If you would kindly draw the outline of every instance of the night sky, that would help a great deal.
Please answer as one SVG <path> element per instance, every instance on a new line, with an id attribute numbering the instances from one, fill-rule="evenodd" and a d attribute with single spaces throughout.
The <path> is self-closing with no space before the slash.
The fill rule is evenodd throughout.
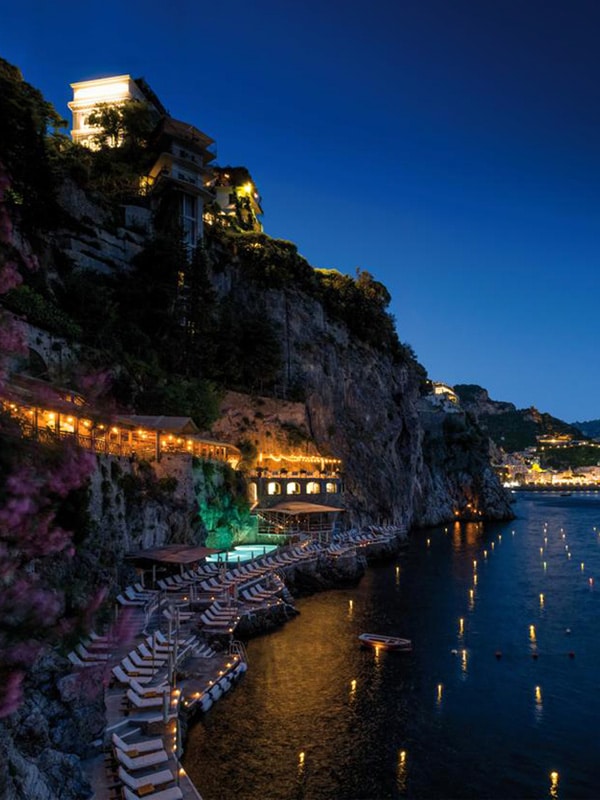
<path id="1" fill-rule="evenodd" d="M 597 352 L 600 217 L 600 2 L 596 0 L 369 0 L 256 0 L 73 3 L 24 0 L 11 6 L 0 25 L 0 52 L 68 118 L 69 83 L 112 74 L 144 76 L 173 116 L 194 124 L 217 141 L 218 163 L 248 166 L 263 198 L 265 232 L 294 241 L 311 264 L 354 274 L 357 267 L 368 270 L 389 288 L 400 340 L 410 343 L 434 380 L 485 385 L 493 398 L 512 401 L 520 408 L 532 405 L 569 421 L 600 417 L 600 377 Z"/>

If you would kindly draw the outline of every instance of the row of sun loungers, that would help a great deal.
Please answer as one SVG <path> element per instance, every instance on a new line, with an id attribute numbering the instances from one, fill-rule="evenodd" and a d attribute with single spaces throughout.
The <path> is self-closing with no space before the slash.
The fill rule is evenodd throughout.
<path id="1" fill-rule="evenodd" d="M 261 585 L 257 584 L 241 592 L 242 598 L 248 602 L 255 603 L 263 603 L 272 601 L 275 597 L 278 589 L 270 590 L 263 589 Z"/>
<path id="2" fill-rule="evenodd" d="M 118 682 L 129 687 L 139 697 L 148 697 L 163 693 L 163 688 L 156 685 L 156 675 L 159 670 L 164 670 L 170 656 L 175 654 L 175 642 L 169 639 L 158 630 L 150 635 L 125 657 L 112 669 L 112 673 Z M 197 637 L 190 636 L 178 642 L 177 654 L 180 658 L 188 651 L 197 644 Z"/>
<path id="3" fill-rule="evenodd" d="M 143 607 L 156 596 L 156 590 L 146 589 L 140 584 L 138 583 L 133 586 L 128 586 L 122 593 L 117 596 L 117 602 L 123 606 L 132 606 Z"/>
<path id="4" fill-rule="evenodd" d="M 164 747 L 163 738 L 144 739 L 140 741 L 127 741 L 113 732 L 112 737 L 113 752 L 118 766 L 118 778 L 122 785 L 122 793 L 125 800 L 139 800 L 142 796 L 148 800 L 178 800 L 184 796 L 181 789 L 175 785 L 175 775 L 168 766 L 169 757 Z"/>

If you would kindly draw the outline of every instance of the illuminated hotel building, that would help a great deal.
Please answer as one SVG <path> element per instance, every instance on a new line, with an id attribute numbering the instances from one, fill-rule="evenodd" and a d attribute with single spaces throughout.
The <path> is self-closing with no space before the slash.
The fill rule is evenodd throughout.
<path id="1" fill-rule="evenodd" d="M 146 176 L 141 176 L 140 187 L 140 197 L 149 196 L 151 209 L 155 211 L 157 206 L 174 208 L 184 233 L 184 242 L 190 248 L 194 248 L 202 236 L 202 222 L 205 202 L 214 201 L 214 194 L 211 188 L 213 178 L 210 163 L 216 156 L 214 140 L 190 124 L 172 118 L 144 79 L 134 79 L 129 75 L 121 75 L 70 84 L 74 99 L 67 104 L 73 115 L 71 135 L 74 142 L 93 149 L 97 146 L 95 138 L 100 131 L 98 127 L 88 124 L 92 112 L 105 105 L 118 106 L 130 101 L 139 101 L 155 112 L 157 125 L 151 140 L 151 145 L 158 153 L 157 159 Z M 112 146 L 118 146 L 120 142 L 112 142 Z"/>

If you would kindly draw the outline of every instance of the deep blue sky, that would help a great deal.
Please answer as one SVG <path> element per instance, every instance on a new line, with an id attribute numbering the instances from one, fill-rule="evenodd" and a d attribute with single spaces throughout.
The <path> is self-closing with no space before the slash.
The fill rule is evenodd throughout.
<path id="1" fill-rule="evenodd" d="M 432 378 L 452 383 L 480 383 L 495 398 L 535 406 L 570 421 L 600 417 L 600 377 L 597 348 L 600 224 L 600 4 L 597 0 L 307 0 L 191 0 L 85 3 L 24 0 L 11 6 L 0 27 L 0 55 L 18 67 L 66 117 L 71 82 L 122 72 L 145 77 L 174 117 L 193 123 L 217 140 L 219 163 L 247 165 L 263 197 L 266 233 L 295 241 L 312 264 L 352 273 L 365 268 L 389 287 L 400 339 L 411 344 Z"/>

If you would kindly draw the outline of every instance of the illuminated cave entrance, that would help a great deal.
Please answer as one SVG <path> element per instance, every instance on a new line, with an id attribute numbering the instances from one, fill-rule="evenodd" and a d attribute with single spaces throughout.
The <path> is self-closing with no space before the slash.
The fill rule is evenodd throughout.
<path id="1" fill-rule="evenodd" d="M 325 542 L 330 541 L 332 534 L 341 524 L 341 518 L 345 511 L 343 508 L 300 501 L 287 501 L 268 508 L 260 508 L 256 510 L 259 521 L 259 533 L 265 535 L 277 535 L 287 538 L 291 538 L 304 534 L 310 536 L 314 541 Z"/>

